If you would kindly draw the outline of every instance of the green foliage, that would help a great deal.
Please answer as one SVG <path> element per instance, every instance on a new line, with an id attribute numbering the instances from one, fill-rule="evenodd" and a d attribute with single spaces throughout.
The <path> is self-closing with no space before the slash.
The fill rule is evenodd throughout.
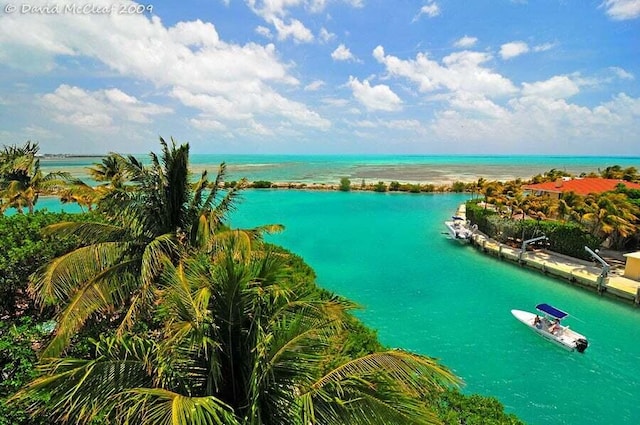
<path id="1" fill-rule="evenodd" d="M 174 417 L 174 423 L 247 424 L 367 423 L 376 424 L 398 423 L 435 424 L 435 416 L 429 407 L 419 402 L 421 396 L 456 383 L 455 377 L 433 359 L 399 350 L 372 351 L 379 347 L 372 332 L 361 332 L 357 338 L 350 338 L 345 332 L 364 329 L 348 315 L 354 304 L 317 288 L 311 280 L 313 273 L 294 256 L 290 261 L 284 253 L 255 245 L 250 249 L 241 236 L 227 238 L 214 253 L 200 253 L 182 258 L 176 266 L 166 261 L 160 279 L 164 288 L 158 307 L 165 317 L 164 326 L 155 333 L 125 333 L 121 336 L 102 336 L 96 341 L 94 355 L 85 359 L 47 358 L 41 367 L 43 376 L 34 380 L 19 394 L 20 398 L 48 391 L 51 400 L 39 411 L 49 411 L 50 417 L 86 423 L 101 414 L 110 420 L 131 423 L 165 423 L 159 418 Z"/>
<path id="2" fill-rule="evenodd" d="M 601 245 L 603 240 L 589 233 L 576 224 L 572 223 L 563 223 L 551 221 L 543 221 L 539 223 L 540 225 L 540 231 L 549 238 L 549 249 L 553 251 L 573 257 L 587 260 L 591 259 L 590 255 L 584 250 L 585 246 L 595 249 Z M 533 220 L 528 220 L 528 227 L 533 227 Z"/>
<path id="3" fill-rule="evenodd" d="M 421 186 L 418 184 L 410 184 L 408 190 L 411 193 L 420 193 L 421 191 Z"/>
<path id="4" fill-rule="evenodd" d="M 254 181 L 251 185 L 252 188 L 271 188 L 272 186 L 272 182 L 269 181 L 259 180 L 258 181 Z"/>
<path id="5" fill-rule="evenodd" d="M 351 189 L 351 181 L 346 177 L 344 177 L 340 179 L 339 191 L 350 191 Z"/>
<path id="6" fill-rule="evenodd" d="M 49 213 L 45 211 L 37 211 L 29 215 L 18 214 L 11 216 L 0 216 L 0 316 L 14 316 L 18 310 L 28 310 L 34 315 L 31 302 L 26 295 L 28 277 L 40 267 L 54 258 L 78 246 L 77 238 L 69 237 L 43 236 L 42 229 L 47 226 L 62 221 L 76 221 L 87 219 L 91 215 L 83 214 Z M 21 304 L 19 309 L 16 304 Z"/>
<path id="7" fill-rule="evenodd" d="M 435 408 L 438 416 L 444 425 L 457 425 L 461 424 L 472 425 L 524 425 L 524 423 L 512 414 L 506 414 L 502 404 L 495 398 L 478 395 L 465 395 L 454 389 L 450 389 L 440 394 L 430 400 L 430 402 Z"/>
<path id="8" fill-rule="evenodd" d="M 389 185 L 389 191 L 399 191 L 401 188 L 401 186 L 399 182 L 397 181 L 392 181 Z"/>
<path id="9" fill-rule="evenodd" d="M 24 317 L 15 322 L 11 321 L 0 321 L 0 425 L 36 425 L 53 423 L 46 417 L 30 417 L 26 412 L 31 400 L 21 400 L 7 405 L 7 399 L 24 385 L 37 376 L 36 368 L 37 358 L 33 346 L 46 337 L 51 329 L 46 326 L 36 324 L 28 317 Z M 40 395 L 36 398 L 41 401 L 46 401 L 46 396 Z"/>
<path id="10" fill-rule="evenodd" d="M 22 146 L 5 146 L 0 152 L 0 212 L 4 212 L 8 208 L 15 208 L 18 213 L 23 213 L 25 208 L 32 214 L 40 194 L 53 193 L 66 187 L 71 180 L 71 174 L 64 172 L 53 172 L 45 175 L 40 168 L 40 161 L 37 157 L 39 149 L 38 143 L 28 141 Z"/>
<path id="11" fill-rule="evenodd" d="M 458 193 L 464 192 L 466 189 L 466 185 L 464 182 L 458 181 L 456 181 L 452 184 L 451 189 L 452 191 Z"/>
<path id="12" fill-rule="evenodd" d="M 619 184 L 615 191 L 617 193 L 622 193 L 626 195 L 631 203 L 635 205 L 640 207 L 640 190 L 636 189 L 629 189 L 625 186 L 623 184 Z"/>
<path id="13" fill-rule="evenodd" d="M 482 232 L 490 235 L 490 227 L 488 217 L 498 215 L 495 211 L 481 207 L 477 204 L 481 201 L 479 200 L 471 200 L 466 202 L 466 218 L 478 226 L 478 229 Z"/>
<path id="14" fill-rule="evenodd" d="M 500 217 L 496 212 L 478 206 L 478 200 L 466 202 L 466 216 L 473 223 L 477 225 L 479 230 L 502 243 L 515 242 L 519 245 L 524 240 L 543 235 L 548 237 L 548 249 L 571 257 L 589 260 L 591 256 L 583 250 L 585 245 L 594 248 L 600 246 L 603 240 L 591 234 L 576 223 L 569 223 L 545 220 L 514 220 Z"/>
<path id="15" fill-rule="evenodd" d="M 385 183 L 383 181 L 379 181 L 378 183 L 374 185 L 374 191 L 377 192 L 385 192 L 387 191 L 387 187 Z"/>

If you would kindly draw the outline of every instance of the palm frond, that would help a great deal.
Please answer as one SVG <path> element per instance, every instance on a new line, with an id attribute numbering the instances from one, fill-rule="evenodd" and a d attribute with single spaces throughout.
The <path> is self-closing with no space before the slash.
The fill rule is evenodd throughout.
<path id="1" fill-rule="evenodd" d="M 40 355 L 44 358 L 59 356 L 65 349 L 73 336 L 84 324 L 89 317 L 97 312 L 106 313 L 113 310 L 114 306 L 121 305 L 133 288 L 137 280 L 137 274 L 131 274 L 129 268 L 135 265 L 135 261 L 117 263 L 97 274 L 91 279 L 83 284 L 73 295 L 64 309 L 56 318 L 57 325 L 54 337 Z"/>
<path id="2" fill-rule="evenodd" d="M 433 359 L 396 349 L 370 354 L 350 361 L 334 369 L 316 381 L 310 388 L 319 389 L 331 383 L 336 383 L 356 376 L 367 376 L 373 374 L 383 374 L 388 376 L 396 382 L 406 391 L 416 394 L 420 394 L 427 389 L 441 388 L 446 385 L 453 385 L 459 382 L 457 377 Z"/>
<path id="3" fill-rule="evenodd" d="M 48 226 L 43 229 L 43 233 L 47 235 L 55 235 L 63 237 L 72 235 L 78 237 L 83 244 L 87 244 L 100 242 L 117 241 L 122 240 L 127 234 L 127 230 L 123 227 L 107 223 L 93 222 L 60 222 Z"/>
<path id="4" fill-rule="evenodd" d="M 127 243 L 111 242 L 105 242 L 82 247 L 56 258 L 35 273 L 30 280 L 29 291 L 39 305 L 53 304 L 70 298 L 73 293 L 98 275 L 111 267 L 122 259 L 129 247 Z"/>
<path id="5" fill-rule="evenodd" d="M 234 415 L 231 407 L 213 396 L 197 397 L 189 397 L 167 390 L 159 388 L 133 388 L 121 394 L 118 399 L 117 411 L 126 412 L 124 418 L 127 424 L 147 423 L 157 425 L 241 425 Z"/>

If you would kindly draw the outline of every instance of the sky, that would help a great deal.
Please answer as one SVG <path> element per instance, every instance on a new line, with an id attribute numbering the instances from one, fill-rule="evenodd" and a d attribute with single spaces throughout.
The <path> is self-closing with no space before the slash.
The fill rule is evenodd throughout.
<path id="1" fill-rule="evenodd" d="M 640 155 L 640 0 L 194 0 L 149 2 L 0 0 L 0 145 L 22 144 L 28 140 L 39 142 L 42 153 L 104 154 L 109 152 L 144 153 L 158 149 L 158 137 L 190 143 L 192 153 L 337 154 L 479 154 Z"/>

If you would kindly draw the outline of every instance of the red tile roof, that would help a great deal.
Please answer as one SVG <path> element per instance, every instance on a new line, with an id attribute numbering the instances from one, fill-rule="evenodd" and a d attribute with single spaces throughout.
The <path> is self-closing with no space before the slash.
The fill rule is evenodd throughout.
<path id="1" fill-rule="evenodd" d="M 522 188 L 526 190 L 557 193 L 572 192 L 581 195 L 586 195 L 592 193 L 600 193 L 615 190 L 616 186 L 621 183 L 630 189 L 640 189 L 640 184 L 614 179 L 592 178 L 577 178 L 575 179 L 541 183 L 539 184 L 526 185 Z"/>

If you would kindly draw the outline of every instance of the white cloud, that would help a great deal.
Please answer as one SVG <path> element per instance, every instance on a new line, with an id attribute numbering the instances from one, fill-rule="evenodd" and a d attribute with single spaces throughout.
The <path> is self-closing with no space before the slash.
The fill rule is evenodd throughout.
<path id="1" fill-rule="evenodd" d="M 145 124 L 151 122 L 153 116 L 173 112 L 168 108 L 142 102 L 118 89 L 109 89 L 90 92 L 74 86 L 61 85 L 54 92 L 42 96 L 41 103 L 57 122 L 80 127 L 91 130 L 105 130 L 120 122 L 131 122 Z"/>
<path id="2" fill-rule="evenodd" d="M 601 6 L 605 7 L 608 16 L 615 20 L 625 20 L 634 19 L 640 17 L 640 0 L 605 0 Z"/>
<path id="3" fill-rule="evenodd" d="M 355 58 L 351 52 L 344 44 L 340 44 L 332 53 L 331 56 L 334 61 L 347 61 L 351 60 L 351 61 L 355 60 Z"/>
<path id="4" fill-rule="evenodd" d="M 361 82 L 356 78 L 350 76 L 348 86 L 352 89 L 353 95 L 367 110 L 373 111 L 377 110 L 382 111 L 396 111 L 401 109 L 402 101 L 387 85 L 381 85 L 371 86 L 367 80 Z"/>
<path id="5" fill-rule="evenodd" d="M 547 80 L 533 83 L 523 83 L 522 95 L 529 96 L 543 97 L 553 99 L 563 99 L 568 98 L 580 92 L 580 89 L 576 83 L 566 76 L 555 76 Z"/>
<path id="6" fill-rule="evenodd" d="M 214 118 L 208 118 L 204 116 L 200 118 L 193 118 L 189 120 L 190 124 L 194 127 L 200 130 L 207 131 L 223 131 L 227 128 L 224 124 Z"/>
<path id="7" fill-rule="evenodd" d="M 268 39 L 272 39 L 273 38 L 273 34 L 272 34 L 270 29 L 266 27 L 262 26 L 258 26 L 255 30 L 256 33 Z"/>
<path id="8" fill-rule="evenodd" d="M 473 46 L 477 43 L 478 39 L 476 37 L 472 37 L 468 36 L 465 35 L 465 36 L 461 38 L 454 43 L 454 46 L 460 48 L 468 48 Z"/>
<path id="9" fill-rule="evenodd" d="M 316 80 L 312 82 L 304 87 L 304 90 L 307 91 L 315 91 L 319 89 L 325 85 L 326 84 L 322 81 L 320 80 Z"/>
<path id="10" fill-rule="evenodd" d="M 33 14 L 16 14 L 1 16 L 0 35 L 0 56 L 5 64 L 21 69 L 25 66 L 32 72 L 31 63 L 48 64 L 40 72 L 57 67 L 61 57 L 95 62 L 97 69 L 153 86 L 157 90 L 168 93 L 185 105 L 197 109 L 197 118 L 202 120 L 204 116 L 215 116 L 217 120 L 237 121 L 242 119 L 273 122 L 275 118 L 325 130 L 331 124 L 302 103 L 288 99 L 276 90 L 282 87 L 297 87 L 299 81 L 288 73 L 290 65 L 281 62 L 273 44 L 262 45 L 252 42 L 241 45 L 221 41 L 213 24 L 200 21 L 182 22 L 166 28 L 158 17 L 148 18 L 142 15 L 97 15 L 75 16 L 62 14 L 55 17 Z M 80 122 L 89 127 L 108 127 L 113 121 L 112 115 L 102 108 L 93 111 L 88 108 L 83 111 L 76 111 Z M 108 91 L 99 91 L 103 95 L 105 102 Z M 150 115 L 133 115 L 142 119 Z"/>
<path id="11" fill-rule="evenodd" d="M 518 41 L 514 42 L 507 43 L 502 45 L 500 49 L 500 54 L 503 59 L 507 60 L 518 56 L 528 52 L 529 48 L 527 44 L 523 42 Z"/>
<path id="12" fill-rule="evenodd" d="M 424 133 L 426 129 L 419 120 L 411 119 L 406 119 L 404 120 L 359 120 L 351 124 L 352 126 L 365 129 L 390 129 L 396 131 L 400 131 L 418 133 Z"/>
<path id="13" fill-rule="evenodd" d="M 442 64 L 428 58 L 427 54 L 419 52 L 414 60 L 402 60 L 397 57 L 386 55 L 382 46 L 377 46 L 373 52 L 373 57 L 386 66 L 386 71 L 389 75 L 405 78 L 418 85 L 419 92 L 431 92 L 445 90 L 453 92 L 461 91 L 479 94 L 489 97 L 494 97 L 508 95 L 518 91 L 510 80 L 484 66 L 484 64 L 492 59 L 491 55 L 487 53 L 467 51 L 456 52 L 442 59 Z"/>
<path id="14" fill-rule="evenodd" d="M 556 46 L 556 44 L 554 43 L 542 43 L 544 44 L 537 45 L 533 47 L 533 51 L 536 52 L 541 52 L 550 50 Z"/>
<path id="15" fill-rule="evenodd" d="M 505 109 L 495 103 L 482 95 L 465 92 L 460 92 L 452 96 L 449 102 L 450 106 L 458 110 L 463 110 L 473 114 L 478 117 L 482 116 L 494 118 L 499 118 L 504 117 L 507 113 Z"/>
<path id="16" fill-rule="evenodd" d="M 635 78 L 633 74 L 619 67 L 610 67 L 609 69 L 619 78 L 625 80 L 634 80 Z"/>
<path id="17" fill-rule="evenodd" d="M 420 19 L 421 16 L 425 15 L 431 18 L 435 17 L 439 15 L 441 11 L 439 5 L 433 0 L 429 0 L 429 3 L 421 7 L 421 8 L 417 15 L 413 18 L 412 22 L 415 22 Z"/>
<path id="18" fill-rule="evenodd" d="M 308 43 L 313 41 L 314 37 L 310 30 L 304 26 L 302 22 L 296 19 L 292 19 L 289 23 L 286 23 L 282 20 L 278 18 L 273 18 L 271 22 L 274 26 L 278 35 L 278 40 L 285 40 L 291 37 L 295 42 Z"/>
<path id="19" fill-rule="evenodd" d="M 430 129 L 439 137 L 446 140 L 460 140 L 465 142 L 465 151 L 512 151 L 517 140 L 520 150 L 527 153 L 577 151 L 584 153 L 602 152 L 602 140 L 611 140 L 611 134 L 616 134 L 619 139 L 630 141 L 634 138 L 633 134 L 640 129 L 637 111 L 634 116 L 634 108 L 640 108 L 640 100 L 621 96 L 606 104 L 591 109 L 567 102 L 563 99 L 553 99 L 531 96 L 512 100 L 501 116 L 493 119 L 452 109 L 439 112 Z"/>
<path id="20" fill-rule="evenodd" d="M 320 31 L 320 32 L 318 36 L 321 42 L 326 43 L 330 42 L 331 41 L 336 38 L 336 35 L 330 32 L 325 28 L 323 27 Z"/>

